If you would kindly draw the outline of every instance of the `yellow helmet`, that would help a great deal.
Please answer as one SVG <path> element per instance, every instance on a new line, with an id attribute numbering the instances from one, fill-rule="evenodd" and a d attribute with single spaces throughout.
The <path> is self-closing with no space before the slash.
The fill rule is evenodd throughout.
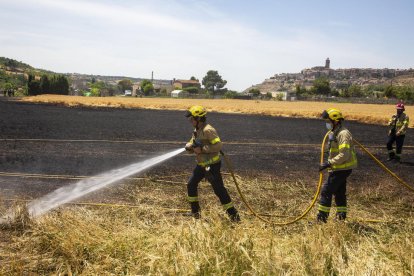
<path id="1" fill-rule="evenodd" d="M 333 108 L 329 108 L 329 109 L 323 111 L 321 117 L 326 120 L 330 119 L 330 120 L 338 122 L 338 121 L 343 120 L 344 120 L 344 118 L 340 110 L 338 109 Z"/>
<path id="2" fill-rule="evenodd" d="M 205 108 L 197 105 L 198 106 L 193 106 L 188 109 L 185 114 L 186 117 L 191 117 L 189 116 L 196 118 L 201 118 L 206 116 L 207 114 L 207 112 Z"/>

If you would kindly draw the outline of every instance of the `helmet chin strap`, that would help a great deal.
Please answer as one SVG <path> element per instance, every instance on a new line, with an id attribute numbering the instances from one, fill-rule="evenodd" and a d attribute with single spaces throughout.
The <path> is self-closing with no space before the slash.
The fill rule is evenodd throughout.
<path id="1" fill-rule="evenodd" d="M 193 117 L 196 121 L 197 122 L 195 128 L 196 129 L 198 130 L 200 125 L 200 122 L 199 117 Z"/>
<path id="2" fill-rule="evenodd" d="M 332 131 L 336 129 L 338 125 L 340 125 L 339 121 L 336 125 L 335 122 L 336 121 L 330 120 L 332 124 L 333 128 L 332 127 Z"/>

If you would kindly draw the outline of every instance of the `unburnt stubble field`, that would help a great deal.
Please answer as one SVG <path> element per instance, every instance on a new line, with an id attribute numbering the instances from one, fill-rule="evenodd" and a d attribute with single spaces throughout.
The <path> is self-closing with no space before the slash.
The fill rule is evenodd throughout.
<path id="1" fill-rule="evenodd" d="M 108 107 L 137 108 L 159 109 L 184 110 L 193 105 L 204 105 L 209 111 L 229 113 L 257 114 L 264 115 L 312 118 L 319 118 L 321 111 L 329 107 L 335 107 L 341 109 L 348 120 L 354 120 L 365 123 L 385 124 L 389 119 L 391 115 L 395 113 L 394 105 L 359 104 L 343 103 L 305 102 L 295 101 L 291 102 L 283 101 L 261 101 L 225 99 L 212 100 L 206 99 L 182 99 L 160 98 L 142 98 L 120 97 L 92 97 L 70 96 L 48 95 L 41 95 L 39 96 L 23 98 L 23 101 L 32 102 L 62 104 L 69 106 L 85 106 Z M 414 106 L 407 106 L 406 109 L 407 114 L 414 114 Z M 414 127 L 414 120 L 411 120 L 410 126 Z"/>
<path id="2" fill-rule="evenodd" d="M 268 225 L 256 219 L 236 200 L 238 206 L 242 213 L 242 223 L 232 224 L 220 209 L 218 202 L 207 183 L 201 183 L 203 217 L 200 221 L 183 216 L 173 208 L 186 208 L 185 200 L 177 201 L 177 192 L 184 194 L 185 187 L 178 183 L 162 188 L 154 182 L 139 181 L 123 187 L 122 191 L 140 207 L 134 208 L 109 207 L 104 208 L 68 206 L 33 221 L 27 220 L 23 212 L 14 224 L 3 226 L 0 259 L 2 263 L 0 273 L 12 275 L 19 274 L 73 274 L 92 275 L 115 274 L 163 274 L 196 275 L 217 274 L 272 275 L 279 274 L 308 275 L 334 274 L 338 275 L 376 275 L 380 274 L 409 275 L 413 273 L 414 229 L 412 200 L 413 196 L 391 183 L 380 187 L 350 189 L 351 219 L 346 223 L 331 221 L 324 225 L 316 224 L 313 219 L 315 210 L 310 216 L 296 224 L 284 227 Z M 307 204 L 313 192 L 299 182 L 278 183 L 268 179 L 243 179 L 242 188 L 254 207 L 262 213 L 273 214 L 272 221 L 284 221 L 298 214 Z M 226 183 L 232 195 L 237 193 L 226 176 Z M 369 222 L 374 218 L 380 221 Z"/>

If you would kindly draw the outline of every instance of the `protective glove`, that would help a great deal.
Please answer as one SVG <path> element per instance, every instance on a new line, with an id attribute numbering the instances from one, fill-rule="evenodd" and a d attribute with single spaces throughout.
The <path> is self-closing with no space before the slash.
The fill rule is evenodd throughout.
<path id="1" fill-rule="evenodd" d="M 202 148 L 203 146 L 202 142 L 200 140 L 196 139 L 193 141 L 192 147 L 195 148 Z"/>
<path id="2" fill-rule="evenodd" d="M 320 164 L 319 168 L 319 172 L 320 172 L 332 166 L 331 165 L 329 162 L 325 162 L 321 164 Z"/>
<path id="3" fill-rule="evenodd" d="M 193 151 L 193 144 L 191 143 L 187 143 L 185 146 L 185 150 L 190 151 L 190 152 Z"/>

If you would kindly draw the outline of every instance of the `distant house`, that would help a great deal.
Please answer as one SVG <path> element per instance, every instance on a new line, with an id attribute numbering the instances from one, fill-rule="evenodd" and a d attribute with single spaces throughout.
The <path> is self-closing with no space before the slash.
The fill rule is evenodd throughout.
<path id="1" fill-rule="evenodd" d="M 188 96 L 190 94 L 186 91 L 180 90 L 173 90 L 171 93 L 171 97 L 174 98 L 179 98 Z"/>
<path id="2" fill-rule="evenodd" d="M 295 92 L 285 91 L 276 91 L 274 92 L 270 92 L 272 96 L 272 98 L 277 98 L 284 101 L 291 101 L 296 100 L 296 94 Z"/>
<path id="3" fill-rule="evenodd" d="M 169 81 L 168 82 L 164 81 L 161 81 L 155 80 L 151 83 L 153 83 L 154 92 L 157 93 L 159 93 L 165 90 L 167 94 L 174 90 L 172 85 L 170 84 L 173 82 Z M 133 84 L 132 91 L 132 96 L 136 97 L 137 96 L 142 96 L 143 94 L 141 90 L 141 82 L 137 82 Z"/>
<path id="4" fill-rule="evenodd" d="M 200 89 L 201 86 L 199 80 L 179 80 L 173 79 L 173 83 L 172 83 L 174 88 L 177 89 L 184 89 L 190 87 L 195 87 L 199 89 Z"/>
<path id="5" fill-rule="evenodd" d="M 136 82 L 138 83 L 134 83 L 132 87 L 132 94 L 131 96 L 135 97 L 139 95 L 141 93 L 140 91 L 141 87 L 140 86 L 140 82 Z"/>

